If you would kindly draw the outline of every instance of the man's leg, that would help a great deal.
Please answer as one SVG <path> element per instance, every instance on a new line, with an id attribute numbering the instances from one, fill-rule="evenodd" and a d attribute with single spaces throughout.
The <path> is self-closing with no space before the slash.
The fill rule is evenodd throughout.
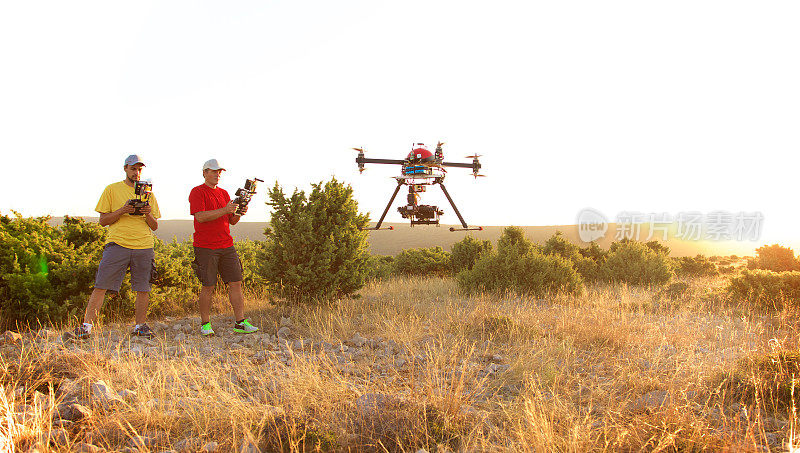
<path id="1" fill-rule="evenodd" d="M 210 312 L 215 286 L 202 286 L 199 296 L 198 300 L 200 316 L 201 316 L 201 325 L 210 322 Z"/>
<path id="2" fill-rule="evenodd" d="M 135 303 L 135 324 L 137 325 L 146 324 L 146 319 L 147 311 L 149 303 L 149 292 L 145 291 L 137 291 Z"/>
<path id="3" fill-rule="evenodd" d="M 120 287 L 126 271 L 131 262 L 131 251 L 114 243 L 108 243 L 104 248 L 102 258 L 99 264 L 95 279 L 95 287 L 88 301 L 84 318 L 84 323 L 93 324 L 97 318 L 107 290 L 111 290 L 118 291 Z"/>
<path id="4" fill-rule="evenodd" d="M 93 324 L 97 317 L 101 306 L 104 300 L 104 297 L 107 290 L 105 289 L 95 288 L 90 296 L 87 306 L 83 322 L 89 324 Z"/>
<path id="5" fill-rule="evenodd" d="M 243 320 L 244 318 L 242 287 L 242 282 L 240 281 L 228 283 L 229 300 L 234 312 L 235 320 L 236 322 Z"/>

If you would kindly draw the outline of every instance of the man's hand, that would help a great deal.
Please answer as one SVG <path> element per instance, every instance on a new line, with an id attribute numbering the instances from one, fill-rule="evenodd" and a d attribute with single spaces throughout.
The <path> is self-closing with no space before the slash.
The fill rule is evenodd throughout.
<path id="1" fill-rule="evenodd" d="M 226 210 L 224 212 L 228 214 L 234 214 L 238 205 L 235 202 L 231 201 L 222 209 Z"/>
<path id="2" fill-rule="evenodd" d="M 144 215 L 147 215 L 151 213 L 152 209 L 150 205 L 148 204 L 149 205 L 144 205 L 144 206 L 140 208 L 140 212 Z"/>
<path id="3" fill-rule="evenodd" d="M 134 213 L 135 207 L 127 203 L 126 204 L 116 211 L 114 212 L 120 214 L 118 215 Z"/>
<path id="4" fill-rule="evenodd" d="M 241 216 L 245 215 L 247 211 L 248 207 L 249 206 L 245 205 L 239 211 L 238 215 Z"/>

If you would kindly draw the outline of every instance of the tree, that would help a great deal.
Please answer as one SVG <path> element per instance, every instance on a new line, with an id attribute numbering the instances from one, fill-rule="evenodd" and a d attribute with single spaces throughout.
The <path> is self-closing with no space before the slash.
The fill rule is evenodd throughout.
<path id="1" fill-rule="evenodd" d="M 324 183 L 313 184 L 310 196 L 296 189 L 288 198 L 277 182 L 268 194 L 273 211 L 270 226 L 264 231 L 268 241 L 260 259 L 262 275 L 278 294 L 294 302 L 318 302 L 329 301 L 350 295 L 362 288 L 369 275 L 367 233 L 360 229 L 367 226 L 369 216 L 358 212 L 357 202 L 352 197 L 352 188 L 334 179 Z"/>

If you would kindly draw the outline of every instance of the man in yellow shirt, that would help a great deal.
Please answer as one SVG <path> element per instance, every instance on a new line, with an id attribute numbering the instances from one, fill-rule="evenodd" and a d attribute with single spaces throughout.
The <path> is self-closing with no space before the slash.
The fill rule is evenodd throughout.
<path id="1" fill-rule="evenodd" d="M 136 198 L 134 191 L 135 183 L 140 180 L 142 170 L 145 165 L 138 155 L 129 155 L 124 162 L 125 180 L 108 185 L 103 192 L 95 210 L 100 213 L 99 224 L 108 227 L 108 236 L 96 276 L 94 289 L 88 301 L 83 323 L 65 335 L 65 339 L 85 339 L 90 336 L 93 323 L 97 316 L 107 290 L 119 291 L 125 272 L 130 268 L 132 289 L 136 291 L 135 312 L 136 323 L 133 330 L 133 335 L 152 338 L 154 334 L 145 322 L 149 300 L 150 282 L 154 267 L 154 236 L 152 232 L 158 228 L 160 213 L 156 199 L 152 193 L 148 195 L 148 204 L 139 208 L 139 213 L 129 201 Z"/>

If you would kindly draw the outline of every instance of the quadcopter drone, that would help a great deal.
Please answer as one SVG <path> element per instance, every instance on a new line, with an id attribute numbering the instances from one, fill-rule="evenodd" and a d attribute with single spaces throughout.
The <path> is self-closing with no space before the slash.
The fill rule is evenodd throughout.
<path id="1" fill-rule="evenodd" d="M 397 208 L 403 218 L 410 219 L 411 225 L 439 225 L 439 216 L 444 213 L 436 206 L 419 204 L 420 198 L 419 194 L 426 191 L 427 186 L 438 184 L 456 213 L 463 228 L 449 227 L 450 231 L 482 230 L 482 227 L 469 227 L 463 218 L 443 183 L 446 173 L 445 167 L 471 168 L 475 178 L 485 176 L 479 173 L 481 165 L 478 159 L 480 155 L 466 156 L 473 159 L 471 163 L 465 163 L 443 162 L 442 142 L 439 142 L 432 154 L 423 143 L 413 143 L 412 150 L 405 159 L 377 159 L 365 157 L 363 148 L 352 148 L 359 152 L 356 161 L 360 173 L 365 170 L 365 164 L 394 164 L 401 165 L 401 176 L 395 176 L 397 185 L 383 213 L 375 226 L 367 229 L 372 230 L 380 230 L 383 221 L 400 189 L 404 185 L 408 186 L 407 205 Z M 393 230 L 390 226 L 386 229 Z"/>

